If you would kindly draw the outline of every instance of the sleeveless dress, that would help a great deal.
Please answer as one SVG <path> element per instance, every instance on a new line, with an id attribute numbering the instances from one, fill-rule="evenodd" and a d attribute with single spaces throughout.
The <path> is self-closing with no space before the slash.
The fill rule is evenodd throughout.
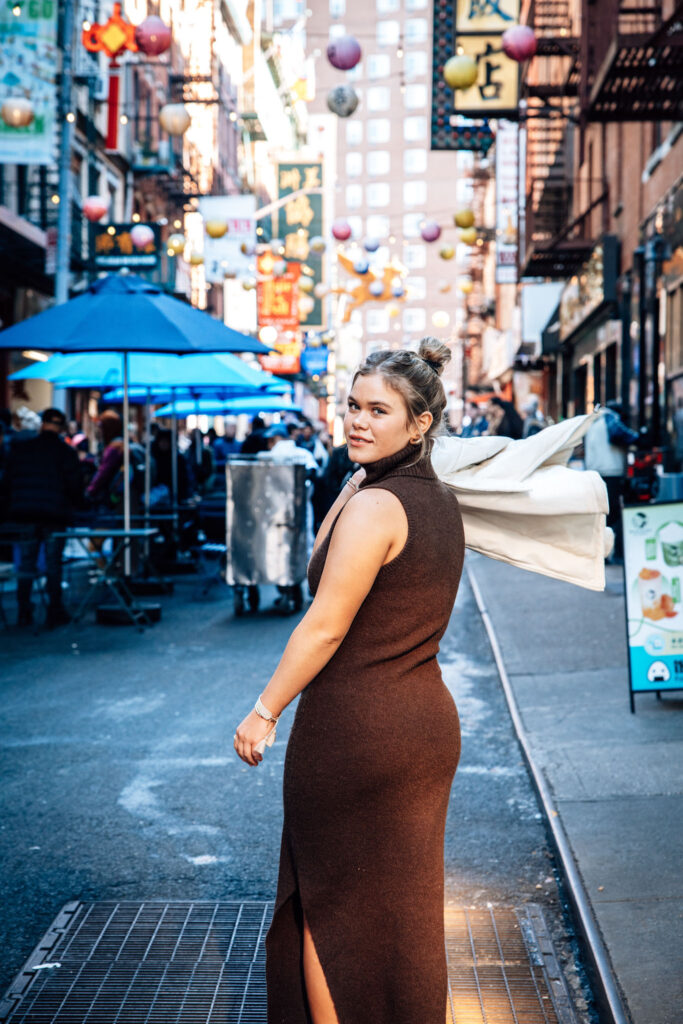
<path id="1" fill-rule="evenodd" d="M 453 608 L 464 559 L 464 535 L 457 497 L 435 475 L 428 453 L 420 459 L 411 443 L 400 451 L 367 466 L 362 488 L 379 487 L 396 494 L 406 511 L 409 531 L 403 550 L 380 570 L 345 638 L 329 662 L 300 695 L 285 757 L 283 788 L 284 818 L 276 902 L 266 940 L 267 1024 L 312 1024 L 303 975 L 303 917 L 305 913 L 340 1024 L 445 1024 L 447 1000 L 447 977 L 444 936 L 444 832 L 450 789 L 460 755 L 460 727 L 455 703 L 444 683 L 436 657 Z M 336 519 L 307 567 L 312 593 L 319 584 Z"/>

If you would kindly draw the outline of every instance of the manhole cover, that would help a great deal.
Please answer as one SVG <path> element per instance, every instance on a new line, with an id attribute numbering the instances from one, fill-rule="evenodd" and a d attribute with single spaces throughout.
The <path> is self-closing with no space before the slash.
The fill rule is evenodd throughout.
<path id="1" fill-rule="evenodd" d="M 72 902 L 65 906 L 8 991 L 0 1007 L 0 1024 L 217 1024 L 266 1024 L 265 939 L 273 907 L 269 902 L 134 901 Z M 449 1004 L 446 1011 L 446 1024 L 576 1024 L 567 992 L 539 908 L 530 904 L 518 910 L 446 908 L 446 944 L 449 966 Z"/>

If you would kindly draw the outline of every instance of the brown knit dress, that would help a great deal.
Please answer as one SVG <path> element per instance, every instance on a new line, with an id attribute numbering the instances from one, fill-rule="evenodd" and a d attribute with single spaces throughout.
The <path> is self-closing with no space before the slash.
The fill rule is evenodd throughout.
<path id="1" fill-rule="evenodd" d="M 450 789 L 461 752 L 457 707 L 443 681 L 436 656 L 452 610 L 461 575 L 464 552 L 463 523 L 455 495 L 437 478 L 428 455 L 418 458 L 414 445 L 367 466 L 363 487 L 379 487 L 395 493 L 405 509 L 409 528 L 407 542 L 398 556 L 382 567 L 340 647 L 324 668 L 301 693 L 286 752 L 284 771 L 284 821 L 276 902 L 266 941 L 268 1024 L 311 1024 L 303 973 L 303 913 L 307 919 L 340 1024 L 445 1024 L 447 980 L 444 940 L 444 832 Z M 313 593 L 320 581 L 335 520 L 327 536 L 311 558 L 307 572 Z"/>

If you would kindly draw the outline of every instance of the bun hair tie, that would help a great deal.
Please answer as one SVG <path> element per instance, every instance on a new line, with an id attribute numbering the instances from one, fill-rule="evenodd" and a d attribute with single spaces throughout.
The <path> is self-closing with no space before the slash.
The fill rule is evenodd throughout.
<path id="1" fill-rule="evenodd" d="M 439 364 L 423 356 L 419 356 L 438 376 L 440 367 Z"/>

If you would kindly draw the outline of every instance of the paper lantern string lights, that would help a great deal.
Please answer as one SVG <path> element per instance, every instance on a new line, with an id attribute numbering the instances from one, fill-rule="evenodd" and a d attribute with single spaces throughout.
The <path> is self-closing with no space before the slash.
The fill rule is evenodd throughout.
<path id="1" fill-rule="evenodd" d="M 327 56 L 331 65 L 339 70 L 346 71 L 350 70 L 358 64 L 361 58 L 362 54 L 361 46 L 355 37 L 348 35 L 344 35 L 330 41 L 327 48 Z"/>

